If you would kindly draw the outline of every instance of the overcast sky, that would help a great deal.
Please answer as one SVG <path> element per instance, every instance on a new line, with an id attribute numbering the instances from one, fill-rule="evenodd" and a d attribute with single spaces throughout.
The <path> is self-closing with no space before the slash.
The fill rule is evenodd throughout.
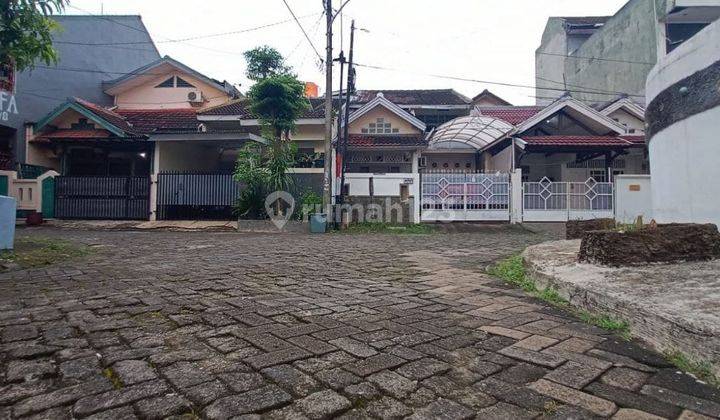
<path id="1" fill-rule="evenodd" d="M 487 88 L 515 104 L 534 104 L 534 89 L 497 86 L 482 83 L 447 80 L 427 75 L 439 75 L 534 86 L 534 51 L 538 47 L 548 16 L 586 16 L 614 14 L 627 0 L 351 0 L 344 12 L 342 21 L 344 46 L 348 47 L 350 22 L 353 17 L 358 27 L 364 30 L 356 32 L 355 59 L 358 63 L 396 69 L 391 71 L 358 68 L 358 89 L 453 88 L 470 97 Z M 245 65 L 241 52 L 265 44 L 278 48 L 301 79 L 318 83 L 324 91 L 324 76 L 319 67 L 319 59 L 295 22 L 291 21 L 258 30 L 181 42 L 166 41 L 247 29 L 291 19 L 290 13 L 282 0 L 71 0 L 68 14 L 136 14 L 141 15 L 162 54 L 168 55 L 212 77 L 241 85 L 242 92 L 248 88 L 250 82 L 244 77 Z M 324 55 L 325 42 L 321 0 L 286 0 L 300 20 L 320 54 Z M 335 56 L 339 52 L 341 23 L 339 17 L 335 25 Z M 341 0 L 333 0 L 337 8 Z"/>

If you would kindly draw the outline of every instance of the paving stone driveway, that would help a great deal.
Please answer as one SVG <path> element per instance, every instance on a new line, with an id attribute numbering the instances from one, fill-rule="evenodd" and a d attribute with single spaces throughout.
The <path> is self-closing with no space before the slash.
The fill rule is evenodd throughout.
<path id="1" fill-rule="evenodd" d="M 518 230 L 487 228 L 477 232 L 427 236 L 269 235 L 152 232 L 34 231 L 34 235 L 59 236 L 94 245 L 92 257 L 44 269 L 0 274 L 0 417 L 123 419 L 134 418 L 312 418 L 466 418 L 491 419 L 612 417 L 623 419 L 700 418 L 720 415 L 719 392 L 676 372 L 661 357 L 581 323 L 483 274 L 485 265 L 543 237 Z"/>

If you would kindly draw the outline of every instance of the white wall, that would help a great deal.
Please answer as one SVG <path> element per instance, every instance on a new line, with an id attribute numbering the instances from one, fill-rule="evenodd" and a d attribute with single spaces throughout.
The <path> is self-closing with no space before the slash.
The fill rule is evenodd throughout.
<path id="1" fill-rule="evenodd" d="M 652 175 L 652 191 L 653 217 L 660 223 L 678 222 L 713 223 L 720 225 L 720 168 L 717 161 L 720 154 L 720 135 L 717 128 L 720 117 L 720 107 L 715 107 L 680 121 L 654 135 L 649 142 L 650 167 Z M 662 59 L 651 72 L 647 84 L 647 102 L 651 103 L 656 96 L 677 82 L 712 64 L 720 59 L 720 20 L 709 26 Z"/>
<path id="2" fill-rule="evenodd" d="M 620 223 L 633 223 L 638 216 L 642 216 L 645 223 L 647 223 L 652 219 L 651 190 L 651 179 L 649 175 L 620 175 L 615 178 L 615 186 L 616 202 L 615 219 Z"/>

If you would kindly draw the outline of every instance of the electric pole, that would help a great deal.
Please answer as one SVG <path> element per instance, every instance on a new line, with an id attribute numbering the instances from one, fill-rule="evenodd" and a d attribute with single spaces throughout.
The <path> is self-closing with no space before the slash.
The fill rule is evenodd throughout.
<path id="1" fill-rule="evenodd" d="M 355 89 L 355 71 L 353 67 L 354 34 L 355 30 L 354 18 L 351 23 L 350 43 L 348 69 L 346 96 L 345 113 L 342 140 L 342 145 L 338 148 L 341 152 L 341 172 L 340 193 L 341 201 L 344 200 L 344 192 L 346 165 L 346 157 L 349 140 L 349 120 L 351 97 Z"/>
<path id="2" fill-rule="evenodd" d="M 331 182 L 333 181 L 332 172 L 332 132 L 333 124 L 332 87 L 332 71 L 333 67 L 332 46 L 332 27 L 333 19 L 332 0 L 323 0 L 323 6 L 325 11 L 326 21 L 326 60 L 325 58 L 326 72 L 325 101 L 325 142 L 324 149 L 325 153 L 324 164 L 323 195 L 323 210 L 327 215 L 328 218 L 332 217 L 332 211 Z"/>

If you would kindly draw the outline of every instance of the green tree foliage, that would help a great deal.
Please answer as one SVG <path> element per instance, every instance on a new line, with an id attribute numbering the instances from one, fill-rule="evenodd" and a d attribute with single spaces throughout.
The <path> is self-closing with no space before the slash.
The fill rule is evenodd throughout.
<path id="1" fill-rule="evenodd" d="M 70 0 L 0 0 L 0 60 L 5 61 L 9 58 L 14 60 L 18 71 L 33 68 L 38 60 L 50 65 L 57 62 L 58 56 L 52 45 L 52 33 L 59 29 L 59 25 L 49 17 L 53 14 L 61 12 Z"/>
<path id="2" fill-rule="evenodd" d="M 291 67 L 284 65 L 284 59 L 280 53 L 275 49 L 267 45 L 254 48 L 245 52 L 244 56 L 247 62 L 247 66 L 246 75 L 250 80 L 257 81 L 265 79 L 271 76 L 280 75 L 286 75 L 291 73 Z"/>
<path id="3" fill-rule="evenodd" d="M 272 140 L 289 140 L 288 135 L 294 130 L 296 120 L 300 118 L 310 105 L 304 94 L 304 84 L 293 75 L 274 75 L 259 81 L 247 92 L 250 100 L 250 110 L 259 120 L 263 126 L 271 130 Z"/>

